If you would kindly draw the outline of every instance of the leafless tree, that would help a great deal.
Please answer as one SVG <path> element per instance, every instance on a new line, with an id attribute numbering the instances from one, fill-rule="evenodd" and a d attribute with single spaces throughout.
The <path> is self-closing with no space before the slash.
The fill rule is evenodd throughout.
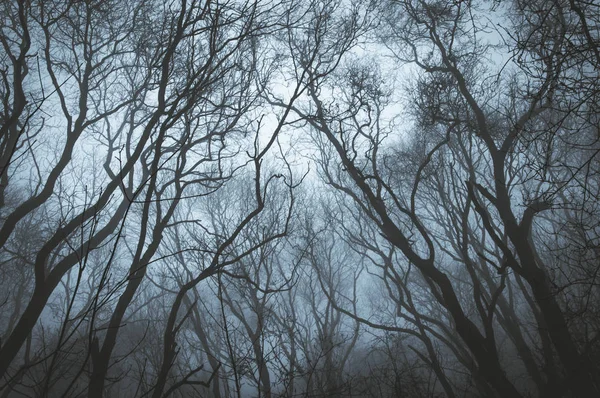
<path id="1" fill-rule="evenodd" d="M 507 40 L 507 48 L 516 55 L 508 91 L 490 86 L 497 72 L 486 72 L 485 55 L 491 55 L 494 49 L 483 41 L 487 21 L 478 5 L 470 2 L 387 2 L 379 8 L 382 16 L 378 35 L 398 63 L 409 63 L 417 67 L 420 76 L 413 87 L 415 144 L 402 162 L 394 152 L 398 145 L 390 145 L 394 124 L 385 124 L 383 110 L 389 102 L 382 77 L 369 66 L 356 65 L 349 49 L 321 46 L 316 69 L 306 68 L 309 78 L 308 100 L 294 110 L 317 133 L 322 171 L 328 184 L 348 195 L 380 232 L 421 273 L 431 293 L 449 316 L 448 321 L 474 360 L 468 369 L 480 382 L 481 393 L 490 394 L 492 389 L 501 396 L 521 396 L 526 386 L 517 387 L 506 369 L 499 340 L 504 332 L 512 339 L 540 393 L 564 394 L 553 388 L 557 373 L 551 369 L 555 352 L 566 378 L 561 384 L 578 396 L 597 389 L 598 370 L 576 337 L 578 331 L 567 323 L 565 308 L 536 243 L 539 213 L 562 210 L 566 205 L 554 200 L 575 181 L 588 178 L 579 173 L 596 162 L 596 150 L 586 151 L 578 166 L 553 158 L 567 148 L 569 158 L 579 151 L 568 139 L 570 123 L 576 123 L 572 129 L 585 132 L 589 118 L 578 124 L 571 117 L 573 113 L 591 106 L 590 96 L 578 97 L 566 82 L 574 77 L 594 93 L 593 83 L 586 84 L 588 73 L 597 73 L 589 24 L 594 18 L 581 17 L 576 4 L 540 3 L 533 6 L 516 3 L 508 11 L 530 30 Z M 545 365 L 538 364 L 518 322 L 514 306 L 510 308 L 509 286 L 517 287 L 537 319 L 537 329 L 546 348 Z M 329 29 L 315 29 L 316 43 L 326 43 L 341 32 L 331 25 Z M 324 66 L 336 51 L 343 67 L 333 74 Z M 555 164 L 539 168 L 539 153 L 534 148 L 545 147 L 545 162 Z M 554 150 L 551 137 L 563 136 L 560 149 Z M 473 289 L 472 298 L 461 294 L 461 285 Z M 460 279 L 456 266 L 465 268 L 466 286 Z M 436 173 L 436 168 L 449 170 L 448 177 Z M 563 39 L 567 31 L 582 39 Z M 517 85 L 528 82 L 523 91 Z M 542 366 L 548 373 L 541 377 Z"/>
<path id="2" fill-rule="evenodd" d="M 38 1 L 6 0 L 0 6 L 0 396 L 187 396 L 238 397 L 386 395 L 427 396 L 584 396 L 600 392 L 600 265 L 600 116 L 600 6 L 584 0 L 510 1 L 391 0 L 380 2 L 314 0 Z"/>

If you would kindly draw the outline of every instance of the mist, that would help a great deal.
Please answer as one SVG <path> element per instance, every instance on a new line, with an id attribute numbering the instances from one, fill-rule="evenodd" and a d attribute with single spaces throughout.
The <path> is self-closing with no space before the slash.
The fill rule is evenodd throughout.
<path id="1" fill-rule="evenodd" d="M 592 1 L 322 0 L 189 1 L 121 0 L 8 0 L 1 3 L 0 44 L 0 397 L 204 397 L 209 398 L 374 397 L 600 397 L 600 6 Z"/>

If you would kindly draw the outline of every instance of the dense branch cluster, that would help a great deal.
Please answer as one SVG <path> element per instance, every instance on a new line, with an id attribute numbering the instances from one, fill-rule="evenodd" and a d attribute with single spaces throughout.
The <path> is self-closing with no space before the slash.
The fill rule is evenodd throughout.
<path id="1" fill-rule="evenodd" d="M 0 397 L 439 397 L 593 397 L 600 392 L 600 3 L 581 0 L 494 1 L 396 0 L 365 2 L 350 0 L 178 0 L 165 2 L 152 0 L 7 0 L 0 9 Z"/>

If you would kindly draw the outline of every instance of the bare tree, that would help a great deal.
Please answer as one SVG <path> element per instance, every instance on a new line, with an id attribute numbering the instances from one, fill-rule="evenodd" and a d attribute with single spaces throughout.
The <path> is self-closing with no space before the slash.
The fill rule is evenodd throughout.
<path id="1" fill-rule="evenodd" d="M 470 372 L 483 381 L 482 394 L 490 387 L 502 396 L 518 396 L 522 394 L 507 374 L 500 349 L 496 318 L 525 356 L 525 365 L 541 391 L 562 394 L 545 386 L 532 352 L 514 320 L 516 316 L 504 297 L 510 278 L 530 299 L 531 312 L 537 312 L 542 341 L 550 341 L 566 374 L 565 386 L 577 395 L 597 390 L 597 368 L 575 340 L 574 330 L 569 328 L 556 291 L 536 247 L 532 227 L 535 215 L 557 206 L 551 198 L 569 189 L 570 177 L 559 182 L 547 177 L 549 170 L 539 179 L 532 144 L 548 146 L 549 138 L 529 131 L 535 126 L 550 134 L 562 133 L 555 123 L 543 126 L 548 114 L 559 109 L 566 116 L 576 108 L 586 107 L 587 102 L 567 102 L 573 95 L 561 88 L 581 67 L 594 74 L 597 67 L 586 58 L 576 67 L 571 67 L 573 53 L 561 49 L 569 47 L 562 38 L 567 30 L 584 35 L 577 51 L 593 51 L 589 46 L 590 31 L 582 26 L 593 19 L 576 19 L 576 8 L 563 4 L 528 6 L 515 4 L 514 11 L 531 29 L 530 36 L 518 37 L 507 46 L 516 53 L 515 85 L 523 77 L 528 83 L 526 91 L 492 89 L 485 77 L 484 56 L 493 50 L 479 37 L 485 29 L 485 20 L 474 3 L 409 1 L 385 3 L 381 9 L 382 16 L 379 34 L 398 62 L 410 62 L 422 71 L 422 79 L 416 86 L 416 126 L 423 138 L 421 146 L 412 147 L 412 160 L 399 169 L 392 150 L 384 148 L 394 130 L 383 128 L 386 92 L 381 78 L 368 67 L 349 66 L 336 75 L 324 67 L 306 70 L 310 78 L 307 102 L 294 110 L 319 135 L 323 173 L 328 184 L 348 195 L 388 241 L 401 252 L 422 274 L 432 294 L 449 315 L 449 321 L 474 359 Z M 449 260 L 465 266 L 474 297 L 463 297 Z M 452 167 L 451 182 L 438 177 L 437 184 L 427 189 L 436 167 Z M 314 29 L 317 43 L 325 43 L 340 31 Z M 330 60 L 335 49 L 321 46 L 317 59 Z M 561 168 L 577 181 L 580 170 L 576 165 Z M 438 228 L 446 228 L 451 240 L 441 238 Z M 583 167 L 594 161 L 594 150 L 585 158 Z M 545 379 L 551 385 L 556 374 L 550 370 Z M 337 56 L 342 60 L 347 49 L 337 48 Z M 588 76 L 579 73 L 579 80 L 583 85 Z M 455 164 L 464 167 L 463 175 L 458 174 Z M 515 202 L 523 199 L 524 211 Z M 435 208 L 441 201 L 444 211 Z M 464 300 L 474 300 L 474 307 Z M 552 363 L 552 355 L 544 361 Z M 451 196 L 443 196 L 449 189 Z"/>
<path id="2" fill-rule="evenodd" d="M 54 363 L 65 343 L 63 337 L 75 336 L 74 328 L 86 328 L 88 337 L 86 358 L 91 366 L 89 396 L 101 396 L 105 390 L 109 368 L 123 359 L 113 357 L 121 326 L 136 311 L 131 307 L 180 202 L 213 193 L 249 162 L 255 169 L 257 208 L 248 215 L 248 222 L 262 211 L 270 183 L 261 184 L 260 163 L 277 138 L 279 129 L 249 160 L 234 159 L 254 133 L 250 113 L 254 110 L 271 66 L 265 59 L 258 63 L 259 39 L 267 32 L 278 28 L 266 19 L 267 4 L 247 3 L 182 2 L 169 4 L 142 2 L 10 2 L 4 5 L 11 23 L 3 27 L 4 65 L 2 144 L 2 214 L 1 241 L 10 273 L 17 264 L 16 249 L 36 278 L 24 309 L 19 308 L 26 291 L 17 290 L 3 335 L 0 372 L 8 386 L 24 367 L 30 367 L 29 348 L 25 351 L 25 361 L 16 359 L 28 337 L 32 335 L 46 307 L 63 297 L 67 306 L 55 352 L 45 349 L 38 361 Z M 22 248 L 22 226 L 36 220 L 44 223 L 43 233 L 32 248 Z M 101 247 L 109 247 L 111 253 L 89 271 L 88 257 Z M 81 281 L 96 274 L 93 280 L 87 301 L 80 298 Z M 160 375 L 156 395 L 163 392 L 165 370 Z M 30 169 L 29 186 L 17 182 Z M 210 273 L 222 265 L 219 252 Z M 38 143 L 51 143 L 47 151 Z M 25 188 L 25 196 L 12 194 Z M 244 221 L 231 240 L 245 227 Z M 167 370 L 171 363 L 166 357 L 164 366 Z M 79 274 L 70 272 L 79 264 Z M 64 280 L 75 276 L 78 282 Z M 59 292 L 62 283 L 66 296 Z"/>
<path id="3" fill-rule="evenodd" d="M 600 253 L 600 146 L 599 123 L 600 7 L 593 2 L 576 0 L 482 2 L 438 0 L 340 1 L 113 1 L 7 1 L 0 4 L 0 299 L 0 394 L 39 396 L 283 396 L 356 395 L 459 396 L 586 396 L 600 391 L 599 257 Z"/>

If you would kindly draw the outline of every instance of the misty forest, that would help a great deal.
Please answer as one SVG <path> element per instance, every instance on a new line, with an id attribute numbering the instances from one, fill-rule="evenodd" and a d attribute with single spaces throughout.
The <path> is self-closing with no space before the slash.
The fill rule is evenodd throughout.
<path id="1" fill-rule="evenodd" d="M 1 0 L 0 17 L 0 397 L 204 397 L 211 398 L 280 397 L 508 397 L 600 397 L 600 1 L 585 0 Z"/>

